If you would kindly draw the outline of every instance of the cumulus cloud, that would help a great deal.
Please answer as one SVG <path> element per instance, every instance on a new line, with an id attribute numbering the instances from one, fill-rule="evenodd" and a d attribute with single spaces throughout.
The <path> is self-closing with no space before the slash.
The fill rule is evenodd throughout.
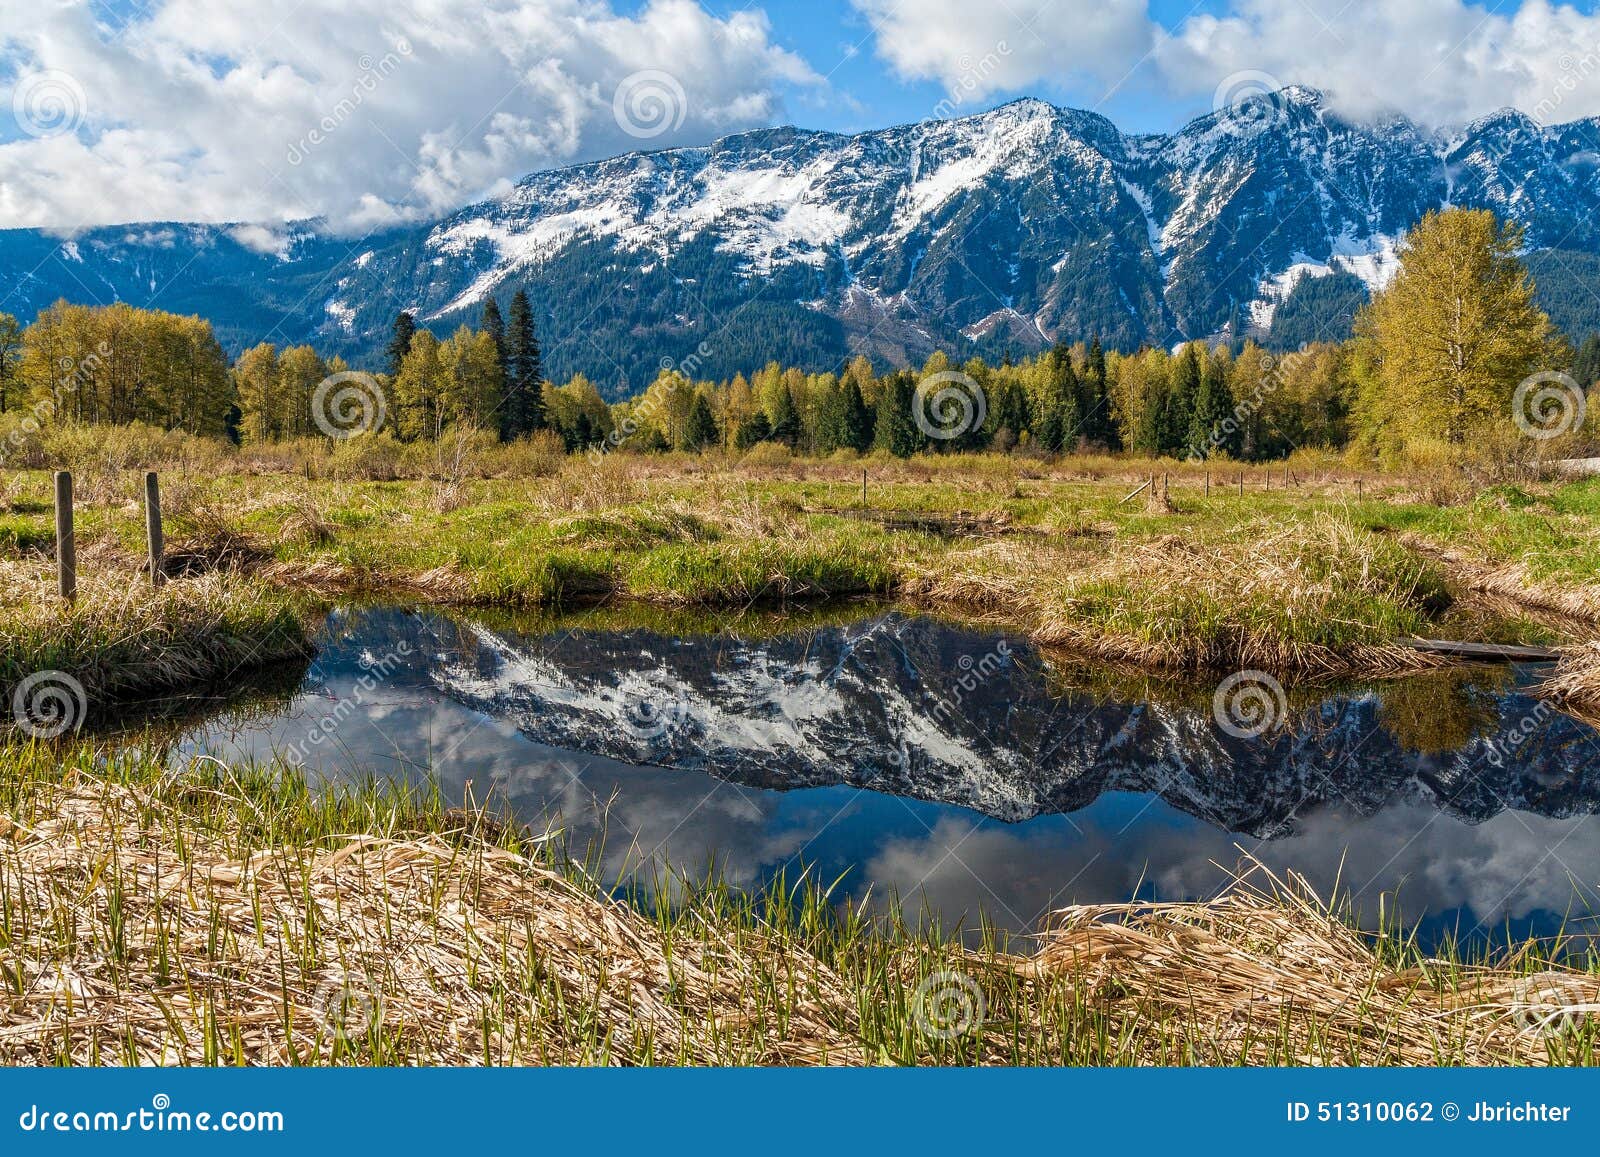
<path id="1" fill-rule="evenodd" d="M 902 77 L 937 81 L 959 100 L 1050 85 L 1076 103 L 1093 105 L 1114 89 L 1133 84 L 1162 84 L 1183 97 L 1210 97 L 1235 73 L 1265 74 L 1283 85 L 1300 84 L 1323 89 L 1337 109 L 1358 118 L 1399 111 L 1432 125 L 1455 124 L 1502 107 L 1513 106 L 1551 123 L 1600 114 L 1600 17 L 1545 0 L 1526 0 L 1513 11 L 1491 10 L 1459 0 L 1390 0 L 1383 4 L 1352 5 L 1346 0 L 1234 0 L 1223 15 L 1194 15 L 1169 32 L 1151 20 L 1145 0 L 1016 0 L 1003 4 L 974 4 L 953 0 L 895 3 L 891 0 L 852 0 L 874 22 L 877 53 Z M 990 68 L 976 67 L 1003 45 L 1006 50 Z"/>
<path id="2" fill-rule="evenodd" d="M 164 0 L 117 24 L 102 4 L 48 3 L 9 13 L 0 31 L 0 118 L 11 112 L 14 127 L 0 119 L 0 225 L 60 227 L 137 220 L 281 221 L 320 216 L 351 230 L 426 217 L 498 189 L 529 170 L 641 148 L 687 143 L 782 119 L 781 89 L 820 83 L 805 62 L 774 45 L 766 16 L 751 9 L 719 19 L 691 0 L 654 0 L 635 15 L 620 15 L 607 0 L 302 0 L 291 9 L 247 0 Z"/>
<path id="3" fill-rule="evenodd" d="M 1345 0 L 1301 0 L 1293 5 L 1266 0 L 1240 0 L 1226 17 L 1196 16 L 1160 44 L 1157 55 L 1162 73 L 1180 89 L 1209 91 L 1223 78 L 1238 71 L 1259 70 L 1287 83 L 1300 83 L 1323 89 L 1342 112 L 1361 117 L 1399 111 L 1433 124 L 1457 124 L 1502 107 L 1514 107 L 1551 123 L 1600 114 L 1600 16 L 1587 15 L 1570 6 L 1527 0 L 1513 13 L 1493 12 L 1455 0 L 1414 0 L 1362 6 L 1356 19 Z"/>
<path id="4" fill-rule="evenodd" d="M 1148 16 L 1145 0 L 1012 0 L 999 4 L 977 4 L 962 0 L 852 0 L 873 24 L 877 51 L 903 78 L 937 81 L 959 102 L 978 100 L 995 93 L 1018 90 L 1046 79 L 1070 86 L 1114 83 L 1153 46 L 1156 30 Z"/>

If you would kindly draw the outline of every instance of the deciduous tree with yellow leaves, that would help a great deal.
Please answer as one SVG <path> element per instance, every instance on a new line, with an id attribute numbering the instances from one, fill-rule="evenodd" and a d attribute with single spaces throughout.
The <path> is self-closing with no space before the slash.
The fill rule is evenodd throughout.
<path id="1" fill-rule="evenodd" d="M 1519 384 L 1532 373 L 1564 367 L 1570 359 L 1546 314 L 1533 303 L 1533 285 L 1521 260 L 1523 230 L 1485 210 L 1453 209 L 1428 213 L 1406 238 L 1400 252 L 1400 268 L 1390 284 L 1358 316 L 1355 335 L 1364 355 L 1358 420 L 1365 450 L 1411 454 L 1431 444 L 1460 449 L 1481 435 L 1496 439 L 1512 430 L 1512 398 Z"/>

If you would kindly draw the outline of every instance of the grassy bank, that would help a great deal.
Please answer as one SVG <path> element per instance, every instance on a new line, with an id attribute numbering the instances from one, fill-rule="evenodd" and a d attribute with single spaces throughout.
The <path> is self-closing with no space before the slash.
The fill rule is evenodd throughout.
<path id="1" fill-rule="evenodd" d="M 1213 904 L 1109 907 L 1061 911 L 1037 941 L 964 948 L 951 936 L 878 923 L 833 907 L 808 881 L 751 898 L 708 886 L 670 907 L 643 893 L 622 902 L 554 853 L 555 841 L 449 807 L 433 796 L 359 787 L 315 795 L 295 776 L 205 762 L 178 771 L 134 755 L 10 745 L 0 753 L 0 1062 L 53 1064 L 576 1063 L 621 1064 L 1231 1064 L 1588 1063 L 1595 1055 L 1593 1022 L 1560 1010 L 1600 996 L 1595 975 L 1542 962 L 1551 945 L 1529 945 L 1501 965 L 1424 958 L 1397 934 L 1374 939 L 1354 932 L 1296 883 L 1259 876 Z"/>
<path id="2" fill-rule="evenodd" d="M 0 562 L 0 701 L 7 705 L 0 726 L 31 722 L 16 715 L 18 696 L 33 725 L 75 727 L 124 700 L 165 691 L 235 681 L 264 665 L 309 654 L 309 638 L 304 617 L 284 594 L 228 571 L 175 580 L 155 589 L 139 576 L 91 568 L 72 603 L 59 599 L 52 570 L 35 562 Z"/>
<path id="3" fill-rule="evenodd" d="M 721 608 L 858 595 L 894 596 L 922 606 L 988 618 L 1045 643 L 1151 667 L 1229 671 L 1255 667 L 1287 675 L 1377 674 L 1411 669 L 1428 661 L 1394 644 L 1407 636 L 1475 637 L 1482 624 L 1451 609 L 1465 598 L 1494 607 L 1498 632 L 1527 641 L 1583 632 L 1599 618 L 1600 483 L 1474 491 L 1433 479 L 1352 476 L 1334 461 L 1307 456 L 1288 466 L 1231 473 L 1178 464 L 1071 458 L 1052 463 L 996 457 L 758 463 L 715 457 L 648 458 L 624 455 L 554 461 L 535 477 L 376 480 L 219 472 L 168 480 L 173 552 L 189 572 L 232 570 L 277 588 L 327 599 L 366 594 L 481 607 L 570 607 L 624 599 L 672 607 Z M 79 521 L 106 569 L 128 574 L 138 565 L 140 529 L 129 476 L 94 488 Z M 0 558 L 49 548 L 47 477 L 37 473 L 10 486 Z M 1155 473 L 1158 486 L 1130 498 L 1129 490 Z"/>

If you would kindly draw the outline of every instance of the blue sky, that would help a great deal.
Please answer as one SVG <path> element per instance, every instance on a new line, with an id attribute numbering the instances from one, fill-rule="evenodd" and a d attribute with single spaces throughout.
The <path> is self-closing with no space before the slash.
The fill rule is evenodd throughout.
<path id="1" fill-rule="evenodd" d="M 10 0 L 0 31 L 0 226 L 70 228 L 119 220 L 295 220 L 318 216 L 353 230 L 428 218 L 507 189 L 527 172 L 648 148 L 696 145 L 745 129 L 782 123 L 847 132 L 980 111 L 1022 94 L 1101 112 L 1128 131 L 1161 132 L 1244 96 L 1296 83 L 1323 89 L 1333 112 L 1354 119 L 1399 113 L 1441 128 L 1511 105 L 1548 124 L 1600 115 L 1600 0 L 1487 2 L 1467 0 L 763 0 L 144 0 Z"/>
<path id="2" fill-rule="evenodd" d="M 787 104 L 795 122 L 804 126 L 850 132 L 923 119 L 947 94 L 937 81 L 898 78 L 874 52 L 872 22 L 847 0 L 771 0 L 759 6 L 771 20 L 777 42 L 794 50 L 827 78 L 832 92 L 821 95 L 801 91 L 792 94 Z M 1142 65 L 1108 96 L 1108 85 L 1037 83 L 1009 90 L 1003 95 L 973 102 L 974 112 L 1024 94 L 1075 107 L 1093 108 L 1131 131 L 1166 131 L 1210 110 L 1210 94 L 1175 97 Z M 1197 13 L 1223 14 L 1229 6 L 1222 0 L 1152 0 L 1148 8 L 1153 19 L 1170 30 Z M 725 15 L 753 5 L 726 2 L 706 4 L 711 10 Z M 634 11 L 644 6 L 640 0 L 623 6 Z M 1581 7 L 1592 9 L 1600 0 L 1585 0 Z M 972 0 L 976 3 L 993 3 L 997 0 Z"/>
<path id="3" fill-rule="evenodd" d="M 872 21 L 848 0 L 771 0 L 755 5 L 722 0 L 704 6 L 722 15 L 754 7 L 763 10 L 771 21 L 776 42 L 796 52 L 829 80 L 826 94 L 793 91 L 786 104 L 794 122 L 804 126 L 849 132 L 922 119 L 946 94 L 938 81 L 898 77 L 874 51 Z M 1211 110 L 1211 92 L 1174 92 L 1148 60 L 1114 84 L 1039 82 L 1006 89 L 1005 93 L 973 102 L 975 111 L 1017 96 L 1034 95 L 1068 106 L 1095 109 L 1130 131 L 1165 132 Z M 1235 7 L 1226 0 L 1148 0 L 1148 16 L 1169 33 L 1197 16 L 1225 17 Z M 1355 0 L 1337 6 L 1344 14 L 1327 22 L 1335 29 L 1364 21 L 1374 0 Z M 1488 15 L 1510 15 L 1525 6 L 1521 0 L 1467 6 Z M 1568 7 L 1587 15 L 1595 13 L 1600 0 L 1575 0 Z M 618 7 L 634 12 L 644 7 L 644 0 L 632 0 Z M 976 5 L 1004 5 L 1003 0 L 971 0 Z M 1063 55 L 1071 55 L 1071 36 L 1064 38 Z M 1301 0 L 1280 0 L 1288 8 Z"/>

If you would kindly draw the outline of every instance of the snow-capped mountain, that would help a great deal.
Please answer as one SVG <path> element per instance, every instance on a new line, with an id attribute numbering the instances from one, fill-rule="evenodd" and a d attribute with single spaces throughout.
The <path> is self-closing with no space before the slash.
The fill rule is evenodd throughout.
<path id="1" fill-rule="evenodd" d="M 1449 132 L 1429 131 L 1402 119 L 1358 125 L 1333 114 L 1317 92 L 1295 87 L 1194 121 L 1172 135 L 1126 135 L 1101 116 L 1024 99 L 977 115 L 845 136 L 790 128 L 745 132 L 703 147 L 640 153 L 529 176 L 509 193 L 426 226 L 357 239 L 324 237 L 313 227 L 142 226 L 94 230 L 64 242 L 36 231 L 0 232 L 0 308 L 26 317 L 56 298 L 147 303 L 210 315 L 233 347 L 270 337 L 367 355 L 381 346 L 395 311 L 406 307 L 439 329 L 475 320 L 486 298 L 526 285 L 539 305 L 550 367 L 558 376 L 581 370 L 610 387 L 643 385 L 663 359 L 692 362 L 708 377 L 779 360 L 822 367 L 858 350 L 882 362 L 916 361 L 935 348 L 988 353 L 1098 335 L 1114 347 L 1248 332 L 1267 337 L 1307 282 L 1331 276 L 1369 291 L 1393 275 L 1397 241 L 1426 210 L 1446 205 L 1487 206 L 1526 225 L 1541 287 L 1568 329 L 1600 324 L 1568 292 L 1600 259 L 1600 120 L 1548 128 L 1509 110 Z M 1299 308 L 1295 336 L 1343 336 L 1349 313 L 1309 317 Z"/>
<path id="2" fill-rule="evenodd" d="M 539 636 L 438 617 L 365 610 L 331 622 L 318 663 L 329 670 L 363 670 L 370 654 L 386 654 L 388 685 L 428 689 L 514 727 L 541 745 L 628 763 L 703 772 L 743 786 L 777 790 L 844 785 L 960 806 L 1009 822 L 1082 809 L 1107 792 L 1151 793 L 1223 830 L 1270 838 L 1291 834 L 1306 811 L 1334 803 L 1367 816 L 1398 800 L 1426 804 L 1475 824 L 1510 809 L 1555 817 L 1591 814 L 1600 806 L 1600 766 L 1592 759 L 1593 730 L 1566 716 L 1544 712 L 1532 737 L 1507 739 L 1534 712 L 1531 699 L 1467 687 L 1435 704 L 1435 720 L 1453 712 L 1466 722 L 1444 751 L 1417 751 L 1386 715 L 1381 693 L 1335 693 L 1294 707 L 1274 732 L 1253 740 L 1227 734 L 1214 721 L 1209 687 L 1160 703 L 1072 685 L 1075 671 L 1048 660 L 1026 644 L 931 620 L 892 614 L 849 626 L 825 626 L 770 638 L 663 635 L 644 630 L 574 630 Z"/>

